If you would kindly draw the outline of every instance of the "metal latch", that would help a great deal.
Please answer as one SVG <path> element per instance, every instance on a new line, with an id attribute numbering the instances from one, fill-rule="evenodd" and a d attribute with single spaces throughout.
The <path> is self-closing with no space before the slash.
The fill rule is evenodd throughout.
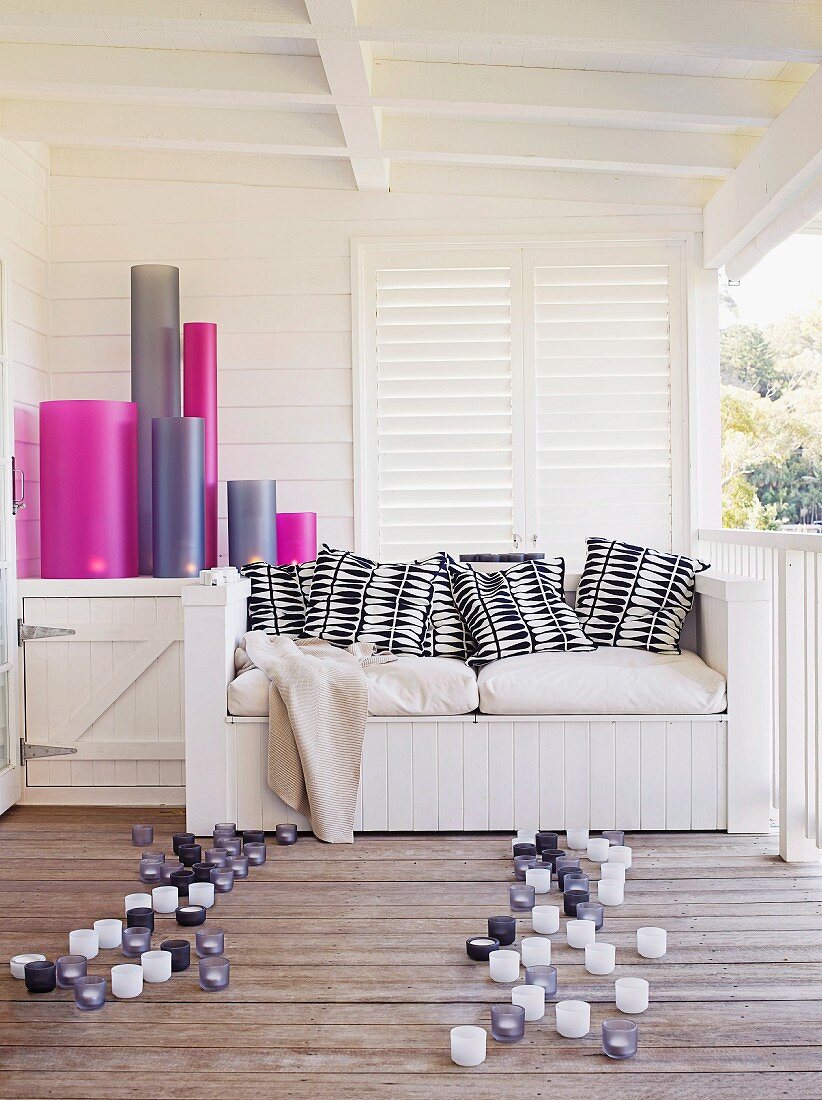
<path id="1" fill-rule="evenodd" d="M 78 748 L 27 743 L 24 738 L 20 738 L 20 761 L 24 762 L 31 759 L 39 759 L 73 754 L 77 753 Z"/>
<path id="2" fill-rule="evenodd" d="M 22 619 L 17 619 L 18 645 L 22 645 L 25 641 L 41 640 L 52 638 L 75 635 L 76 631 L 70 628 L 52 627 L 40 625 L 33 625 L 24 623 Z"/>

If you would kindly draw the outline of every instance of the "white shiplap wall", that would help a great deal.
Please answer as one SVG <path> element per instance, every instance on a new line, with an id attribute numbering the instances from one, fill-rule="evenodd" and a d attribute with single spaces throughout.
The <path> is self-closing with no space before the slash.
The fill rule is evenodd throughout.
<path id="1" fill-rule="evenodd" d="M 39 437 L 37 408 L 39 401 L 49 398 L 49 329 L 48 208 L 49 152 L 45 145 L 0 140 L 0 257 L 6 270 L 8 313 L 6 320 L 14 410 L 15 453 L 18 464 L 25 472 L 27 508 L 19 513 L 16 523 L 18 567 L 20 576 L 39 576 Z"/>
<path id="2" fill-rule="evenodd" d="M 610 207 L 551 200 L 409 194 L 369 194 L 344 191 L 53 175 L 51 195 L 52 313 L 52 384 L 54 397 L 129 398 L 129 267 L 136 262 L 168 262 L 181 267 L 182 320 L 214 320 L 220 329 L 220 479 L 275 477 L 281 510 L 315 509 L 321 516 L 320 537 L 341 546 L 354 545 L 350 261 L 352 237 L 390 237 L 395 239 L 504 235 L 516 240 L 555 232 L 699 228 L 697 211 L 632 206 Z M 225 494 L 221 494 L 221 556 L 225 551 Z"/>

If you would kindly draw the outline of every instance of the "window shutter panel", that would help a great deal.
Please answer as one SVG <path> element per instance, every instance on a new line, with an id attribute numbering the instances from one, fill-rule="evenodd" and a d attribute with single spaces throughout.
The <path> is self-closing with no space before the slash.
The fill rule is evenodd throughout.
<path id="1" fill-rule="evenodd" d="M 665 549 L 671 545 L 672 504 L 671 357 L 671 266 L 677 253 L 667 247 L 622 245 L 543 249 L 531 255 L 534 379 L 531 491 L 536 503 L 536 527 L 540 547 L 579 565 L 584 557 L 586 536 L 595 534 Z"/>
<path id="2" fill-rule="evenodd" d="M 514 503 L 512 383 L 512 292 L 514 265 L 486 250 L 460 257 L 416 258 L 411 254 L 395 267 L 384 262 L 376 269 L 376 516 L 380 556 L 384 561 L 417 558 L 442 548 L 452 553 L 505 551 L 512 546 Z M 516 286 L 520 277 L 517 261 Z"/>

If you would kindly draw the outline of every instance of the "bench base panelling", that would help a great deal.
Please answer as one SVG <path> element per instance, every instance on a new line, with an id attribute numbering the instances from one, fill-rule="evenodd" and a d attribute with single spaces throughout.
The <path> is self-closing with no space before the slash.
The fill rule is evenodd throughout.
<path id="1" fill-rule="evenodd" d="M 356 831 L 508 831 L 533 825 L 561 829 L 570 825 L 637 830 L 722 830 L 727 828 L 727 720 L 725 716 L 661 716 L 516 717 L 368 720 L 362 760 L 362 774 L 355 826 Z M 242 828 L 272 828 L 280 822 L 296 821 L 300 830 L 310 830 L 309 823 L 286 807 L 266 783 L 267 723 L 251 719 L 226 720 L 230 817 Z"/>

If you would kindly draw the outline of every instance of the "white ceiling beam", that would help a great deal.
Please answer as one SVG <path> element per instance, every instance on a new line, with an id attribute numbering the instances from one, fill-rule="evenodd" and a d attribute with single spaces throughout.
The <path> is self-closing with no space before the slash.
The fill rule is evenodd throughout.
<path id="1" fill-rule="evenodd" d="M 817 180 L 822 177 L 822 68 L 814 75 L 781 116 L 774 122 L 754 149 L 741 163 L 731 179 L 727 181 L 705 207 L 704 216 L 703 263 L 708 267 L 722 267 Z"/>
<path id="2" fill-rule="evenodd" d="M 719 134 L 618 129 L 614 128 L 561 126 L 538 122 L 491 121 L 400 116 L 387 116 L 383 123 L 383 143 L 385 151 L 393 160 L 535 168 L 559 168 L 574 170 L 619 171 L 651 175 L 727 177 L 755 144 L 756 138 Z"/>
<path id="3" fill-rule="evenodd" d="M 268 0 L 263 4 L 255 0 L 175 0 L 174 4 L 163 0 L 3 0 L 1 24 L 16 28 L 35 27 L 41 29 L 103 30 L 134 32 L 194 32 L 274 38 L 283 37 L 314 37 L 301 0 Z"/>
<path id="4" fill-rule="evenodd" d="M 3 0 L 2 22 L 11 27 L 167 32 L 199 30 L 204 33 L 252 36 L 425 43 L 442 42 L 471 45 L 535 47 L 555 50 L 676 54 L 749 60 L 822 61 L 822 26 L 818 0 L 720 0 L 553 0 L 537 3 L 527 0 L 358 0 L 359 27 L 332 12 L 321 27 L 312 27 L 299 0 L 174 0 L 55 0 Z"/>
<path id="5" fill-rule="evenodd" d="M 355 40 L 335 40 L 319 36 L 318 47 L 330 91 L 338 102 L 338 116 L 351 156 L 351 165 L 359 190 L 387 191 L 389 187 L 390 166 L 381 149 L 381 112 L 370 104 L 373 63 L 369 45 Z M 340 24 L 353 32 L 356 28 L 355 0 L 304 0 L 313 29 L 320 35 L 327 26 Z"/>
<path id="6" fill-rule="evenodd" d="M 376 61 L 372 82 L 374 101 L 377 105 L 420 110 L 448 108 L 456 113 L 500 117 L 563 119 L 642 127 L 674 128 L 678 125 L 767 126 L 782 111 L 803 85 L 790 82 L 575 70 L 559 70 L 487 65 Z"/>
<path id="7" fill-rule="evenodd" d="M 610 53 L 683 54 L 721 59 L 770 60 L 822 62 L 822 17 L 818 0 L 605 0 L 461 0 L 359 0 L 360 33 L 374 41 L 397 42 L 444 42 L 468 45 L 534 47 L 546 50 L 593 51 Z"/>
<path id="8" fill-rule="evenodd" d="M 573 202 L 618 204 L 639 208 L 655 207 L 673 212 L 701 213 L 701 208 L 718 187 L 715 181 L 699 179 L 678 179 L 603 173 L 548 170 L 533 170 L 425 164 L 406 164 L 395 160 L 392 164 L 392 192 L 440 195 L 539 198 Z"/>
<path id="9" fill-rule="evenodd" d="M 12 98 L 59 98 L 166 103 L 185 102 L 216 106 L 275 106 L 291 104 L 332 104 L 320 58 L 298 56 L 106 47 L 0 43 L 0 96 Z"/>
<path id="10" fill-rule="evenodd" d="M 255 109 L 199 108 L 187 106 L 157 108 L 152 106 L 30 100 L 0 102 L 0 136 L 13 140 L 32 140 L 66 146 L 103 146 L 129 148 L 195 150 L 252 154 L 334 157 L 346 157 L 348 153 L 338 120 L 333 114 L 291 113 Z"/>

